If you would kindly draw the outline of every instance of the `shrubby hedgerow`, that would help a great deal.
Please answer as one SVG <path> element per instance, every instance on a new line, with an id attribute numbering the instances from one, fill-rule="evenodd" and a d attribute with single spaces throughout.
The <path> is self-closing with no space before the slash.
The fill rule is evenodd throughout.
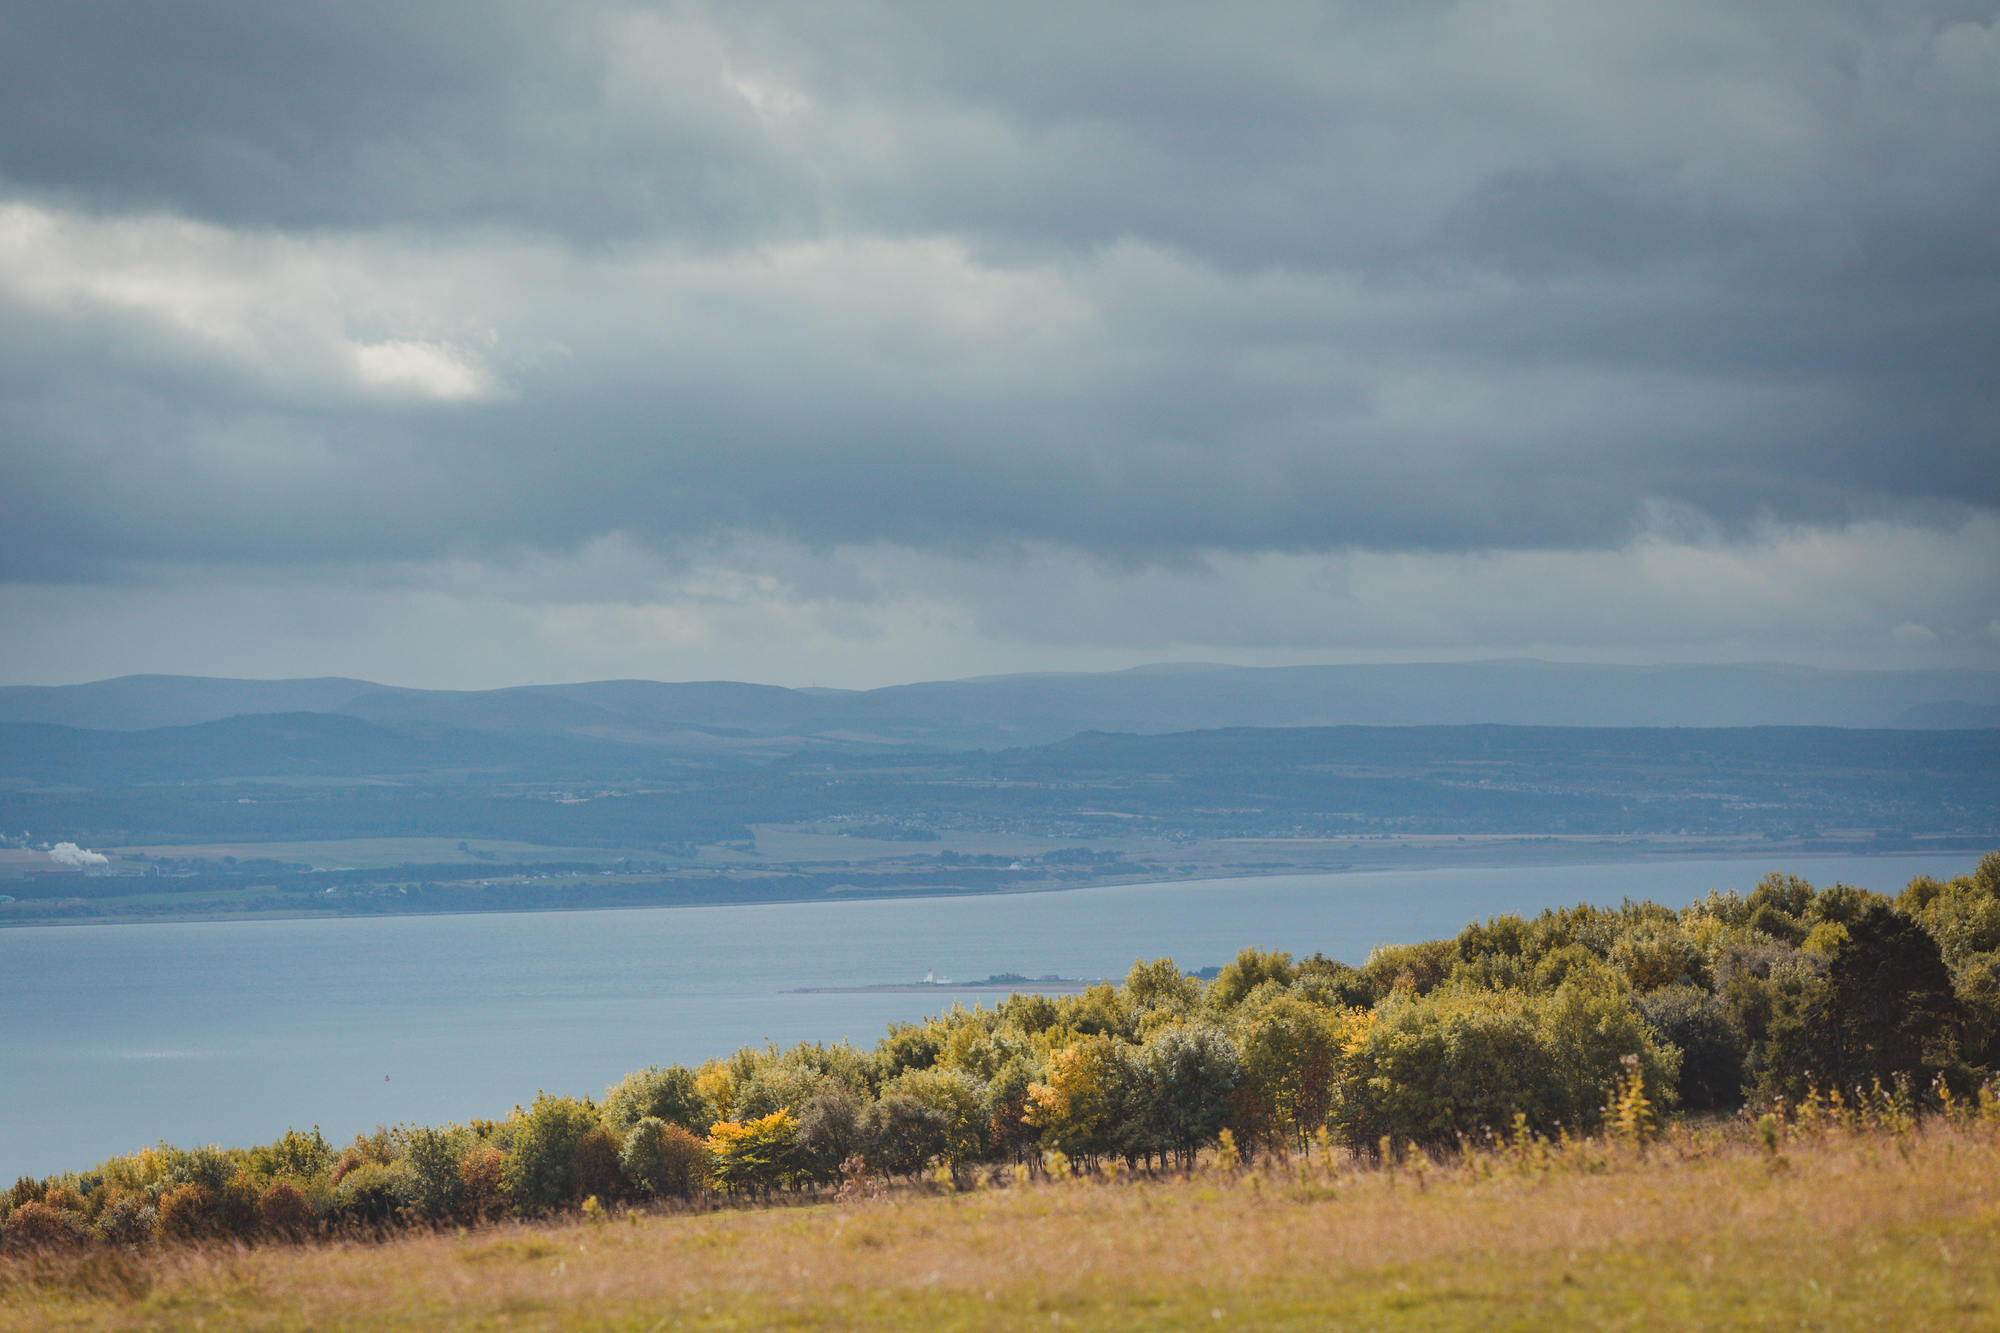
<path id="1" fill-rule="evenodd" d="M 1211 1147 L 1222 1162 L 1341 1144 L 1362 1155 L 1432 1153 L 1596 1133 L 1643 1142 L 1672 1110 L 1747 1107 L 1771 1122 L 1866 1113 L 1898 1124 L 1941 1101 L 1992 1107 L 2000 1052 L 2000 852 L 1967 877 L 1915 880 L 1897 899 L 1773 874 L 1748 894 L 1718 893 L 1679 911 L 1644 902 L 1491 918 L 1447 939 L 1377 950 L 1362 966 L 1247 948 L 1205 986 L 1166 960 L 1136 963 L 1125 980 L 1061 997 L 1030 994 L 893 1027 L 871 1051 L 842 1043 L 744 1049 L 696 1068 L 654 1067 L 632 1073 L 597 1100 L 544 1095 L 500 1120 L 380 1129 L 337 1150 L 314 1129 L 248 1149 L 157 1147 L 0 1192 L 0 1246 L 13 1250 L 214 1241 L 293 1240 L 634 1202 L 751 1198 L 1001 1167 L 1063 1175 L 1112 1169 L 1188 1169 Z"/>

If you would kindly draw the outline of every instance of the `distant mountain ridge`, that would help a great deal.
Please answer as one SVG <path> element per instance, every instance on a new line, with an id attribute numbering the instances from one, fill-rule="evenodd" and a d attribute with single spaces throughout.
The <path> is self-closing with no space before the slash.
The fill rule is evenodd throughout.
<path id="1" fill-rule="evenodd" d="M 1634 667 L 1518 661 L 1256 668 L 1170 664 L 1109 673 L 1016 675 L 909 684 L 862 691 L 799 689 L 744 683 L 619 680 L 474 691 L 419 690 L 339 677 L 272 681 L 138 675 L 72 686 L 0 688 L 0 723 L 41 723 L 111 732 L 194 726 L 239 717 L 307 713 L 351 717 L 411 736 L 482 734 L 601 741 L 695 753 L 769 750 L 773 745 L 916 746 L 957 749 L 1042 745 L 1088 731 L 1152 734 L 1231 727 L 1504 725 L 1647 727 L 1818 726 L 1954 729 L 2000 726 L 2000 672 L 1971 670 L 1854 672 L 1767 665 Z"/>
<path id="2" fill-rule="evenodd" d="M 201 724 L 239 715 L 302 712 L 333 713 L 358 696 L 383 688 L 364 681 L 337 677 L 277 680 L 259 680 L 163 675 L 133 675 L 77 685 L 0 687 L 0 722 L 39 723 L 104 730 L 137 730 Z"/>

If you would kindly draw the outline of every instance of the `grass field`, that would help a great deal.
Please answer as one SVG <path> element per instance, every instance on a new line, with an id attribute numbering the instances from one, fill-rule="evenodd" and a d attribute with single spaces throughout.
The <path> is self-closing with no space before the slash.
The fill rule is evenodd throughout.
<path id="1" fill-rule="evenodd" d="M 901 1191 L 858 1201 L 668 1213 L 291 1248 L 170 1250 L 129 1258 L 47 1256 L 0 1261 L 0 1328 L 580 1328 L 625 1329 L 1472 1328 L 1955 1328 L 2000 1324 L 2000 1129 L 1974 1121 L 1894 1136 L 1882 1130 L 1805 1135 L 1773 1155 L 1741 1131 L 1677 1136 L 1644 1154 L 1596 1145 L 1545 1156 L 1505 1154 L 1390 1171 L 1313 1161 L 1176 1179 L 990 1185 L 953 1194 Z"/>

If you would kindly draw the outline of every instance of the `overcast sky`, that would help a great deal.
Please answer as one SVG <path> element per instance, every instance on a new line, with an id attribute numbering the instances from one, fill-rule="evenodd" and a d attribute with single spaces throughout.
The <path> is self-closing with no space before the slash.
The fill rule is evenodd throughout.
<path id="1" fill-rule="evenodd" d="M 2000 2 L 1140 4 L 676 5 L 0 0 L 0 681 L 53 684 L 146 670 L 257 676 L 341 674 L 464 687 L 620 676 L 842 684 L 1190 659 L 1256 663 L 1482 657 L 2000 666 Z"/>

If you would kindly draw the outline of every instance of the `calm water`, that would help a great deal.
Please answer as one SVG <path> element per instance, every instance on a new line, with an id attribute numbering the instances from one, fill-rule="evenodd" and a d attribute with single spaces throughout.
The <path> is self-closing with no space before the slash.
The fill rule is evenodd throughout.
<path id="1" fill-rule="evenodd" d="M 1633 896 L 1680 905 L 1715 888 L 1748 888 L 1770 868 L 1892 892 L 1918 873 L 1964 874 L 1978 858 L 1968 855 L 1689 861 L 1551 868 L 1412 870 L 1120 886 L 1031 895 L 710 908 L 197 924 L 86 926 L 0 931 L 0 1179 L 80 1168 L 153 1140 L 244 1144 L 317 1123 L 334 1139 L 381 1124 L 498 1115 L 538 1091 L 590 1094 L 647 1063 L 692 1062 L 751 1042 L 842 1039 L 872 1045 L 888 1022 L 996 997 L 958 993 L 796 994 L 796 988 L 914 982 L 929 972 L 966 980 L 1004 971 L 1084 977 L 1122 974 L 1136 957 L 1171 956 L 1189 969 L 1224 962 L 1246 943 L 1360 961 L 1375 944 L 1452 935 L 1474 916 Z"/>

